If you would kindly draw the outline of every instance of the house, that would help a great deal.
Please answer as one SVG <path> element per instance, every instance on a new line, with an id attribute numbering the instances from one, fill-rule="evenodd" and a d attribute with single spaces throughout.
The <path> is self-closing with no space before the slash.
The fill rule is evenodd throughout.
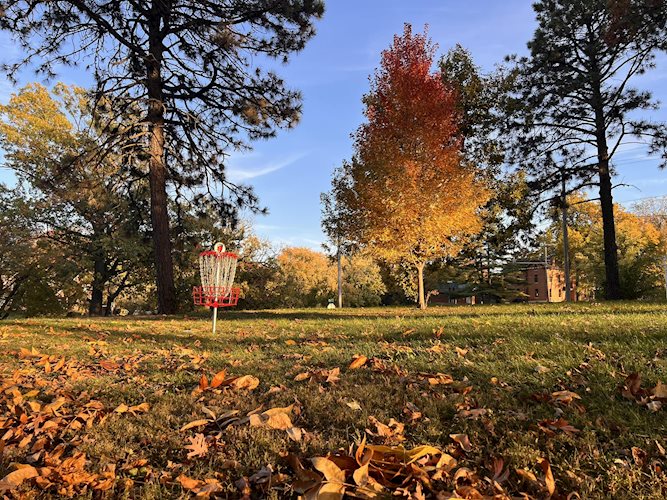
<path id="1" fill-rule="evenodd" d="M 498 297 L 485 293 L 476 286 L 465 283 L 458 283 L 451 281 L 438 286 L 437 294 L 432 294 L 429 301 L 431 304 L 452 305 L 468 305 L 498 303 Z"/>
<path id="2" fill-rule="evenodd" d="M 523 295 L 517 299 L 529 302 L 562 302 L 566 300 L 565 287 L 565 278 L 564 271 L 555 265 L 543 262 L 517 262 L 512 265 L 512 270 L 507 272 L 515 275 L 517 279 L 510 287 Z M 577 295 L 574 280 L 571 278 L 572 301 L 581 300 Z"/>

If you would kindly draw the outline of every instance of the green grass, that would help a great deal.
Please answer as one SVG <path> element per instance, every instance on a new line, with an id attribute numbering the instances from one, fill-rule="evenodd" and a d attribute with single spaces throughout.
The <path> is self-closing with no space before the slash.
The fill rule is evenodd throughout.
<path id="1" fill-rule="evenodd" d="M 537 459 L 548 458 L 560 493 L 577 492 L 584 498 L 661 498 L 667 495 L 667 462 L 659 447 L 667 448 L 667 407 L 655 412 L 622 397 L 618 389 L 629 373 L 639 372 L 646 389 L 667 381 L 667 306 L 659 304 L 623 303 L 607 304 L 480 306 L 429 309 L 425 312 L 406 308 L 381 308 L 350 310 L 286 310 L 247 312 L 224 311 L 214 337 L 207 318 L 109 318 L 25 319 L 0 322 L 0 375 L 7 379 L 15 369 L 48 382 L 36 400 L 47 403 L 54 394 L 67 393 L 70 408 L 92 399 L 101 401 L 106 409 L 148 402 L 151 410 L 135 415 L 110 413 L 89 428 L 69 429 L 48 446 L 67 441 L 67 454 L 84 451 L 87 471 L 97 473 L 108 464 L 118 465 L 112 494 L 151 498 L 180 496 L 186 492 L 172 479 L 181 474 L 197 479 L 216 478 L 226 486 L 223 495 L 238 494 L 233 482 L 270 464 L 275 473 L 292 474 L 283 457 L 287 451 L 305 458 L 325 455 L 358 441 L 371 426 L 369 416 L 386 423 L 392 418 L 405 424 L 405 447 L 430 444 L 455 454 L 451 433 L 467 433 L 473 446 L 469 453 L 458 453 L 459 464 L 487 476 L 490 460 L 501 457 L 511 470 L 526 468 L 538 474 Z M 217 413 L 283 406 L 297 402 L 301 411 L 293 422 L 307 432 L 307 439 L 295 443 L 282 431 L 236 425 L 219 432 L 218 445 L 202 458 L 187 459 L 184 447 L 197 430 L 178 432 L 185 423 L 204 418 L 203 405 Z M 86 377 L 44 372 L 44 367 L 18 358 L 20 347 L 76 360 L 81 367 L 95 367 Z M 230 390 L 192 394 L 202 374 L 210 376 L 224 368 L 229 376 L 253 374 L 261 383 L 254 391 Z M 418 372 L 445 373 L 473 389 L 466 393 L 446 385 L 430 386 L 415 380 Z M 293 380 L 300 372 L 341 367 L 340 380 L 333 384 Z M 558 406 L 531 396 L 563 390 L 575 391 L 581 398 L 579 409 L 572 405 Z M 561 416 L 581 432 L 571 435 L 558 431 L 553 437 L 539 429 L 538 422 Z M 11 462 L 27 463 L 30 450 L 7 445 L 0 467 L 2 477 L 12 470 Z M 367 365 L 355 371 L 346 368 L 357 354 L 380 359 L 398 371 L 378 372 Z M 109 371 L 99 369 L 99 360 L 136 361 L 134 369 Z M 477 420 L 459 417 L 459 410 L 485 408 L 488 414 Z M 521 491 L 521 481 L 513 471 L 505 486 L 514 493 Z M 409 402 L 417 407 L 423 416 L 411 422 L 404 410 Z M 253 491 L 253 496 L 284 496 L 282 488 Z M 639 459 L 633 456 L 633 446 L 647 453 Z M 20 488 L 40 491 L 34 483 L 26 482 Z M 75 486 L 73 493 L 91 495 L 89 491 Z M 0 409 L 0 423 L 8 407 L 6 401 Z M 346 403 L 356 401 L 362 409 L 351 409 Z M 43 490 L 55 496 L 58 487 Z M 378 437 L 369 436 L 369 442 L 382 442 Z M 142 466 L 126 468 L 139 459 Z M 283 389 L 266 394 L 272 386 Z"/>

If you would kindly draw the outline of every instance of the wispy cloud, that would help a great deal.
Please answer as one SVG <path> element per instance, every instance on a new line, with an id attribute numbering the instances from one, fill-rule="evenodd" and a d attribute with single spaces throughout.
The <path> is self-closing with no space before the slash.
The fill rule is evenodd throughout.
<path id="1" fill-rule="evenodd" d="M 299 236 L 291 236 L 287 237 L 274 237 L 269 239 L 277 248 L 294 247 L 306 247 L 317 251 L 321 251 L 323 242 L 322 240 L 317 240 L 312 238 Z"/>
<path id="2" fill-rule="evenodd" d="M 265 163 L 265 164 L 249 166 L 242 165 L 243 161 L 240 157 L 238 160 L 231 159 L 233 163 L 229 164 L 226 172 L 230 181 L 235 182 L 244 182 L 259 177 L 263 176 L 282 169 L 305 157 L 307 152 L 292 155 L 283 160 Z M 257 163 L 256 157 L 253 162 Z"/>

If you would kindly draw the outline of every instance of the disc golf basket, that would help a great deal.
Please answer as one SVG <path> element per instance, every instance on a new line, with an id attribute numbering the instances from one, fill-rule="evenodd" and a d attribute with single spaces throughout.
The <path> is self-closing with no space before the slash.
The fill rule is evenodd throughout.
<path id="1" fill-rule="evenodd" d="M 240 288 L 232 286 L 235 275 L 238 257 L 235 253 L 225 251 L 225 246 L 221 243 L 215 243 L 214 250 L 201 252 L 199 258 L 201 285 L 193 288 L 193 294 L 194 304 L 213 308 L 213 331 L 215 335 L 218 308 L 236 306 L 238 302 Z"/>

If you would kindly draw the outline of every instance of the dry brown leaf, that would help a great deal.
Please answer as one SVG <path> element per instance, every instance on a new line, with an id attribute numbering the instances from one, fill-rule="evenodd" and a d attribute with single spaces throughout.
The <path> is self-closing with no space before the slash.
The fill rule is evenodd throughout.
<path id="1" fill-rule="evenodd" d="M 325 476 L 326 482 L 321 485 L 318 491 L 317 498 L 324 500 L 342 499 L 345 491 L 345 472 L 338 467 L 335 463 L 328 458 L 324 457 L 313 457 L 311 462 L 315 468 Z"/>
<path id="2" fill-rule="evenodd" d="M 555 431 L 560 430 L 568 434 L 574 434 L 580 432 L 580 430 L 571 425 L 568 421 L 562 418 L 560 418 L 553 420 L 549 420 L 547 419 L 539 422 L 538 424 L 539 428 L 546 432 L 549 435 L 553 435 L 553 432 L 549 431 Z"/>
<path id="3" fill-rule="evenodd" d="M 457 415 L 461 418 L 470 419 L 475 420 L 487 414 L 489 410 L 482 408 L 476 408 L 478 409 L 463 410 L 459 411 Z"/>
<path id="4" fill-rule="evenodd" d="M 571 403 L 575 399 L 581 400 L 581 397 L 577 393 L 567 390 L 560 391 L 552 392 L 551 397 L 553 402 L 567 405 Z"/>
<path id="5" fill-rule="evenodd" d="M 185 426 L 181 427 L 180 431 L 184 431 L 189 429 L 206 425 L 212 422 L 211 421 L 210 419 L 199 419 L 201 420 L 196 420 L 184 425 Z"/>
<path id="6" fill-rule="evenodd" d="M 368 359 L 367 357 L 363 355 L 358 355 L 360 356 L 355 357 L 353 361 L 350 364 L 348 368 L 352 370 L 360 368 L 367 363 Z"/>
<path id="7" fill-rule="evenodd" d="M 470 442 L 469 438 L 467 434 L 450 434 L 449 437 L 459 445 L 463 451 L 468 452 L 472 451 L 472 446 Z"/>
<path id="8" fill-rule="evenodd" d="M 653 397 L 660 399 L 667 399 L 667 384 L 663 384 L 660 380 L 655 387 L 652 391 Z"/>
<path id="9" fill-rule="evenodd" d="M 255 413 L 248 416 L 247 419 L 251 426 L 256 427 L 264 427 L 273 429 L 284 430 L 292 428 L 293 426 L 289 415 L 293 408 L 293 404 L 288 407 L 280 408 L 273 408 L 260 413 Z"/>
<path id="10" fill-rule="evenodd" d="M 554 495 L 555 489 L 555 482 L 548 459 L 541 459 L 539 464 L 543 471 L 545 475 L 545 483 L 550 496 Z"/>
<path id="11" fill-rule="evenodd" d="M 203 485 L 203 481 L 198 480 L 190 478 L 184 475 L 180 475 L 176 480 L 180 483 L 182 487 L 188 490 L 193 490 Z"/>
<path id="12" fill-rule="evenodd" d="M 121 404 L 117 407 L 114 410 L 115 413 L 119 413 L 121 414 L 126 413 L 129 409 L 129 408 L 125 403 Z"/>
<path id="13" fill-rule="evenodd" d="M 220 386 L 225 380 L 226 376 L 226 370 L 223 369 L 214 375 L 215 376 L 211 379 L 209 387 L 210 386 L 212 388 L 216 388 Z"/>
<path id="14" fill-rule="evenodd" d="M 362 409 L 361 405 L 356 400 L 352 400 L 350 401 L 346 401 L 345 404 L 350 408 L 356 411 L 361 411 Z"/>
<path id="15" fill-rule="evenodd" d="M 455 350 L 456 350 L 458 356 L 462 358 L 466 356 L 469 351 L 469 349 L 464 349 L 457 346 L 455 346 Z"/>
<path id="16" fill-rule="evenodd" d="M 26 465 L 20 464 L 16 470 L 6 475 L 0 482 L 0 492 L 9 491 L 14 489 L 21 485 L 26 480 L 40 476 L 38 470 L 34 467 L 30 465 Z"/>
<path id="17" fill-rule="evenodd" d="M 208 453 L 209 447 L 204 434 L 199 433 L 194 436 L 188 439 L 192 442 L 184 448 L 189 450 L 191 451 L 187 455 L 188 458 L 199 457 L 203 457 Z"/>
<path id="18" fill-rule="evenodd" d="M 304 468 L 299 459 L 294 454 L 289 454 L 287 457 L 287 461 L 296 474 L 297 480 L 292 484 L 292 488 L 298 493 L 303 494 L 309 491 L 317 491 L 322 481 L 322 477 L 318 473 Z"/>
<path id="19" fill-rule="evenodd" d="M 291 427 L 287 429 L 286 430 L 289 438 L 297 442 L 300 442 L 302 438 L 303 432 L 302 428 L 296 427 Z"/>
<path id="20" fill-rule="evenodd" d="M 252 390 L 258 387 L 259 383 L 260 382 L 258 378 L 251 375 L 245 375 L 236 378 L 230 381 L 230 385 L 237 389 L 241 389 Z"/>
<path id="21" fill-rule="evenodd" d="M 532 472 L 525 469 L 516 469 L 517 474 L 525 480 L 534 485 L 539 485 L 537 478 Z"/>
<path id="22" fill-rule="evenodd" d="M 149 411 L 150 407 L 150 405 L 146 402 L 130 407 L 129 407 L 128 411 L 134 414 L 139 413 L 144 413 Z"/>

